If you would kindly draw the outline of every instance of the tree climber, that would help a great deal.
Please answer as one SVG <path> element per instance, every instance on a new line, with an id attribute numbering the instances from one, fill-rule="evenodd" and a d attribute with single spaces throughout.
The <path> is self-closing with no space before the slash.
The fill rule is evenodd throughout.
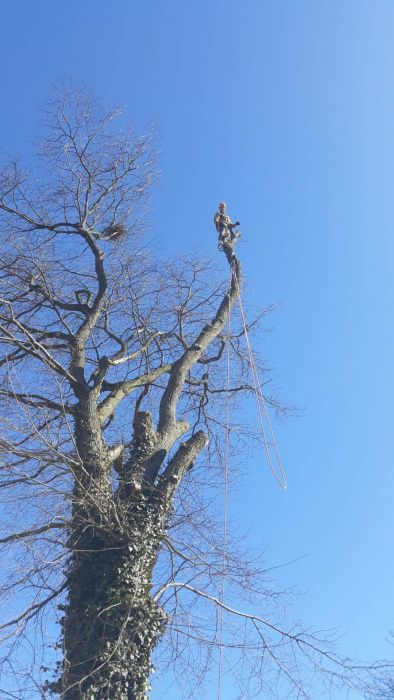
<path id="1" fill-rule="evenodd" d="M 219 250 L 223 250 L 223 243 L 228 243 L 233 241 L 240 236 L 240 232 L 234 231 L 235 227 L 239 225 L 239 221 L 232 223 L 229 216 L 226 214 L 227 206 L 225 202 L 220 202 L 219 209 L 214 216 L 214 223 L 219 236 L 218 244 Z"/>

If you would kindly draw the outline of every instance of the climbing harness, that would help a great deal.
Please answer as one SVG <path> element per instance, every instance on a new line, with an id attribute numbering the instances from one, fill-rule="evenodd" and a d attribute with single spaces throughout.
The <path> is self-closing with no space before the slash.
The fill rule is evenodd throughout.
<path id="1" fill-rule="evenodd" d="M 234 229 L 237 224 L 230 224 L 223 229 L 221 233 L 219 233 L 218 246 L 218 251 L 223 251 L 223 246 L 226 244 L 234 244 L 237 239 L 241 237 L 241 232 L 237 230 L 236 232 Z"/>
<path id="2" fill-rule="evenodd" d="M 240 232 L 234 230 L 239 225 L 240 221 L 231 222 L 230 218 L 226 213 L 227 206 L 225 202 L 220 202 L 218 211 L 214 214 L 214 221 L 216 229 L 219 235 L 218 246 L 219 251 L 224 250 L 224 245 L 234 243 L 236 239 L 240 237 Z"/>

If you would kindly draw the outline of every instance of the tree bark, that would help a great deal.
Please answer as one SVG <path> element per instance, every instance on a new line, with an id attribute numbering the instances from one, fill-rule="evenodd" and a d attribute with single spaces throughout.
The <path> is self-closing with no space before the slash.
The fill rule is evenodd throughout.
<path id="1" fill-rule="evenodd" d="M 113 494 L 110 474 L 111 460 L 103 438 L 98 389 L 86 387 L 81 393 L 75 417 L 75 441 L 81 464 L 74 475 L 74 499 L 69 541 L 70 555 L 67 585 L 68 599 L 62 624 L 65 653 L 62 678 L 59 687 L 63 700 L 142 700 L 148 696 L 152 653 L 165 626 L 165 613 L 151 597 L 152 573 L 158 555 L 176 491 L 186 473 L 207 443 L 207 435 L 199 430 L 180 445 L 161 473 L 160 468 L 171 447 L 189 430 L 189 423 L 177 419 L 176 410 L 186 375 L 224 326 L 227 316 L 239 293 L 240 273 L 238 261 L 232 256 L 234 266 L 231 286 L 211 323 L 205 326 L 194 343 L 169 369 L 169 379 L 161 401 L 157 430 L 149 412 L 135 411 L 133 426 L 134 432 L 132 455 L 118 470 L 119 482 L 117 492 Z"/>
<path id="2" fill-rule="evenodd" d="M 59 689 L 64 700 L 100 699 L 135 700 L 146 697 L 151 666 L 150 657 L 164 622 L 162 610 L 150 598 L 151 573 L 160 546 L 162 527 L 162 511 L 157 500 L 145 491 L 135 493 L 129 498 L 126 510 L 118 507 L 113 497 L 109 475 L 110 464 L 100 425 L 96 393 L 91 391 L 81 398 L 75 420 L 75 440 L 80 460 L 80 466 L 74 476 L 73 512 L 70 527 L 69 545 L 71 553 L 68 571 L 68 599 L 62 624 L 65 653 L 63 675 Z"/>
<path id="3" fill-rule="evenodd" d="M 151 667 L 151 654 L 165 625 L 165 617 L 162 610 L 152 599 L 150 594 L 152 571 L 161 544 L 163 529 L 163 509 L 153 496 L 141 491 L 135 495 L 129 509 L 129 520 L 127 534 L 118 523 L 113 522 L 111 530 L 98 526 L 85 529 L 73 554 L 69 574 L 69 597 L 64 620 L 64 639 L 66 654 L 62 687 L 64 700 L 140 700 L 147 697 Z"/>

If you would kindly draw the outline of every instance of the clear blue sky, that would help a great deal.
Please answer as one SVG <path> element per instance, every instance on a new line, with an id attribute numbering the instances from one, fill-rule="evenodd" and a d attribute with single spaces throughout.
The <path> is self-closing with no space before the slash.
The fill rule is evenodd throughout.
<path id="1" fill-rule="evenodd" d="M 289 491 L 283 495 L 257 459 L 233 508 L 252 527 L 256 543 L 268 543 L 272 565 L 306 554 L 310 555 L 280 573 L 282 581 L 306 591 L 295 607 L 309 625 L 340 627 L 346 634 L 342 650 L 372 658 L 393 653 L 385 640 L 394 623 L 393 584 L 394 479 L 393 470 L 394 436 L 392 415 L 394 340 L 392 314 L 394 299 L 394 4 L 388 0 L 252 0 L 78 1 L 23 0 L 2 5 L 2 36 L 0 51 L 1 144 L 9 151 L 29 152 L 41 111 L 55 80 L 67 73 L 105 99 L 126 104 L 130 118 L 141 124 L 157 117 L 160 127 L 162 179 L 154 198 L 153 219 L 162 253 L 186 252 L 193 245 L 216 254 L 211 215 L 221 198 L 228 200 L 230 213 L 241 220 L 244 240 L 239 250 L 247 280 L 246 300 L 253 305 L 282 301 L 285 307 L 275 318 L 276 332 L 264 338 L 264 353 L 277 372 L 282 399 L 305 407 L 304 416 L 278 428 L 280 447 L 288 474 Z M 227 275 L 224 259 L 217 260 Z"/>

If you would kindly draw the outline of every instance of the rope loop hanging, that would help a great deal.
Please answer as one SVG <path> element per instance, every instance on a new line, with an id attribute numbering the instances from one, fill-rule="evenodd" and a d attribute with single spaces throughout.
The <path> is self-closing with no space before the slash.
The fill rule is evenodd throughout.
<path id="1" fill-rule="evenodd" d="M 239 306 L 242 320 L 244 334 L 249 356 L 249 365 L 251 370 L 258 413 L 261 435 L 267 460 L 268 466 L 274 477 L 282 489 L 287 490 L 287 485 L 286 476 L 283 468 L 278 449 L 274 431 L 269 414 L 266 400 L 263 393 L 259 376 L 250 341 L 245 313 L 241 296 L 241 290 L 239 286 L 237 276 L 232 268 L 231 276 L 237 286 Z M 271 440 L 271 446 L 267 438 L 267 433 Z"/>
<path id="2" fill-rule="evenodd" d="M 243 327 L 249 358 L 249 365 L 251 370 L 262 438 L 269 468 L 281 488 L 287 490 L 287 481 L 280 457 L 273 427 L 270 418 L 265 397 L 263 393 L 256 364 L 254 357 L 248 332 L 248 328 L 239 285 L 236 273 L 232 267 L 230 285 L 233 278 L 237 287 L 239 305 Z M 227 573 L 227 536 L 228 502 L 229 453 L 230 435 L 230 417 L 229 410 L 230 388 L 231 313 L 231 308 L 229 308 L 228 317 L 228 322 L 226 360 L 226 419 L 224 465 L 223 527 L 223 558 L 221 580 L 221 600 L 224 601 L 225 587 L 225 580 Z M 218 641 L 219 651 L 218 667 L 217 700 L 221 700 L 221 695 L 223 668 L 223 638 L 224 616 L 222 607 L 219 613 L 219 637 Z M 267 439 L 267 434 L 271 436 L 272 446 Z"/>

